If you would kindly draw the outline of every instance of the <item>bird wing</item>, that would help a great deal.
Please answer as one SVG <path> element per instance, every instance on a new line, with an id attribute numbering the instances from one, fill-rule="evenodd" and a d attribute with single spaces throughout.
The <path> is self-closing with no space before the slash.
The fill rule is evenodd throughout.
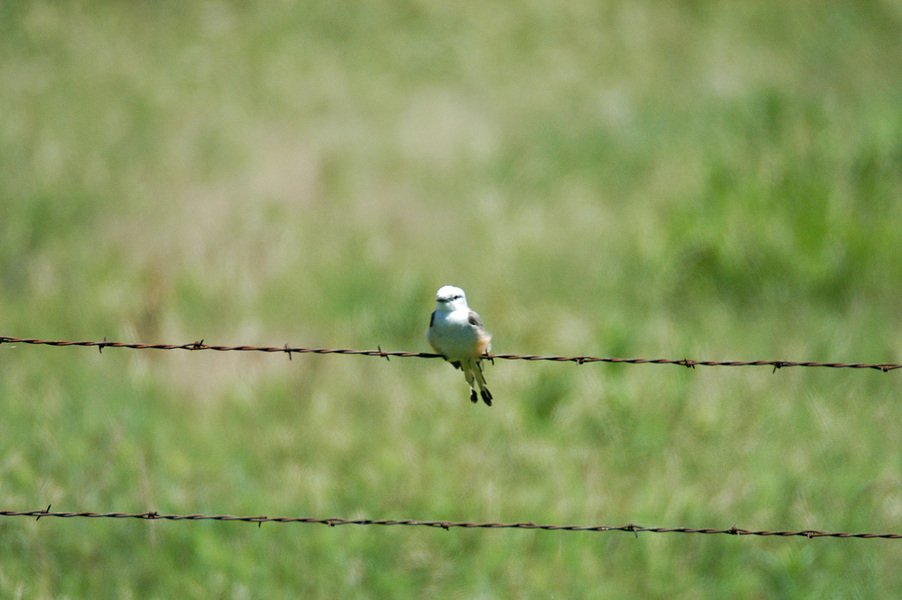
<path id="1" fill-rule="evenodd" d="M 468 322 L 476 330 L 477 340 L 476 351 L 478 355 L 487 354 L 490 350 L 491 335 L 486 330 L 479 315 L 471 309 L 468 314 Z"/>

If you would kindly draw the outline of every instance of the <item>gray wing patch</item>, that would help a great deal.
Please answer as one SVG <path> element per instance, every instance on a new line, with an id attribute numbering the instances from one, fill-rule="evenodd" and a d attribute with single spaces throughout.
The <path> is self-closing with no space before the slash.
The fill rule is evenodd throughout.
<path id="1" fill-rule="evenodd" d="M 475 327 L 481 328 L 483 327 L 483 323 L 479 315 L 474 311 L 470 309 L 468 316 L 468 321 L 471 325 Z"/>
<path id="2" fill-rule="evenodd" d="M 435 311 L 431 314 L 430 319 L 429 328 L 433 327 L 434 323 Z"/>

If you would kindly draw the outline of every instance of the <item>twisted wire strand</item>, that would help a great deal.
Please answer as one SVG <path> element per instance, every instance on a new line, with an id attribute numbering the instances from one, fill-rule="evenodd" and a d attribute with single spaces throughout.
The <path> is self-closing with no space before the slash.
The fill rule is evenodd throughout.
<path id="1" fill-rule="evenodd" d="M 291 360 L 292 354 L 327 354 L 373 356 L 388 359 L 392 357 L 411 358 L 443 358 L 441 354 L 401 351 L 384 351 L 379 347 L 375 350 L 365 350 L 341 348 L 321 348 L 281 346 L 257 346 L 247 345 L 231 346 L 206 344 L 203 339 L 194 342 L 181 344 L 160 344 L 128 343 L 112 341 L 80 341 L 46 340 L 0 336 L 0 344 L 18 344 L 43 345 L 57 347 L 97 347 L 101 354 L 104 348 L 119 348 L 137 350 L 178 350 L 201 351 L 285 353 Z M 706 360 L 651 358 L 630 358 L 585 356 L 555 356 L 504 354 L 489 354 L 484 357 L 489 360 L 510 360 L 572 362 L 578 364 L 595 363 L 676 365 L 690 368 L 701 367 L 746 367 L 765 366 L 772 367 L 774 372 L 778 369 L 790 367 L 812 367 L 850 369 L 871 369 L 885 372 L 901 369 L 902 365 L 890 363 L 830 362 L 770 360 L 739 361 L 735 360 L 718 361 Z"/>
<path id="2" fill-rule="evenodd" d="M 163 520 L 174 521 L 200 521 L 245 522 L 258 524 L 273 523 L 321 524 L 333 527 L 343 525 L 374 526 L 400 526 L 438 528 L 449 530 L 453 528 L 472 529 L 514 529 L 579 532 L 626 532 L 635 534 L 644 533 L 668 533 L 777 537 L 883 539 L 902 540 L 902 534 L 859 532 L 829 532 L 817 530 L 752 530 L 733 527 L 727 529 L 682 527 L 646 527 L 630 523 L 622 526 L 537 524 L 530 522 L 478 522 L 402 519 L 356 519 L 301 517 L 238 516 L 225 514 L 210 515 L 204 514 L 164 514 L 153 511 L 138 513 L 108 512 L 107 513 L 51 511 L 50 506 L 42 510 L 18 511 L 0 510 L 0 517 L 66 518 Z"/>

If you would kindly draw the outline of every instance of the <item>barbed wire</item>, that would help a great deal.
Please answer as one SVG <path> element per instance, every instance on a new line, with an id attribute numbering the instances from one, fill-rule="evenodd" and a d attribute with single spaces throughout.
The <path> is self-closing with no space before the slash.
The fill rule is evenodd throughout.
<path id="1" fill-rule="evenodd" d="M 392 357 L 411 358 L 443 358 L 441 354 L 401 351 L 383 351 L 380 346 L 375 350 L 361 350 L 342 348 L 319 348 L 280 346 L 254 346 L 250 345 L 230 346 L 205 344 L 203 340 L 182 344 L 154 344 L 107 341 L 78 341 L 46 340 L 0 336 L 0 344 L 26 344 L 59 347 L 97 347 L 100 352 L 105 348 L 119 348 L 137 350 L 178 350 L 201 351 L 285 353 L 290 360 L 293 354 L 328 354 L 374 356 L 388 359 Z M 871 369 L 886 372 L 902 368 L 901 364 L 885 363 L 858 363 L 770 360 L 739 361 L 733 360 L 724 361 L 652 358 L 629 358 L 586 356 L 554 356 L 503 354 L 486 354 L 485 359 L 567 362 L 579 364 L 595 363 L 675 365 L 690 368 L 701 367 L 748 367 L 765 366 L 772 367 L 774 373 L 778 369 L 790 367 L 815 367 L 849 369 Z"/>
<path id="2" fill-rule="evenodd" d="M 902 534 L 889 533 L 847 532 L 830 532 L 815 530 L 752 530 L 733 527 L 727 529 L 680 527 L 646 527 L 630 523 L 622 526 L 537 524 L 530 522 L 511 523 L 425 520 L 356 519 L 301 517 L 283 517 L 192 514 L 165 514 L 154 511 L 138 513 L 106 512 L 108 513 L 51 511 L 50 506 L 42 510 L 18 511 L 0 510 L 0 517 L 67 518 L 101 518 L 180 521 L 198 521 L 202 520 L 265 523 L 323 524 L 332 527 L 341 525 L 430 527 L 448 530 L 453 528 L 476 529 L 516 529 L 583 532 L 671 533 L 822 538 L 902 539 Z M 159 344 L 129 343 L 109 341 L 80 341 L 46 340 L 0 336 L 0 344 L 12 344 L 16 343 L 60 347 L 97 347 L 100 352 L 105 348 L 120 348 L 138 350 L 183 350 L 198 351 L 286 353 L 290 360 L 293 353 L 326 354 L 413 358 L 444 358 L 439 354 L 416 352 L 373 350 L 360 350 L 341 348 L 273 347 L 244 345 L 238 346 L 208 345 L 202 340 L 184 344 Z M 698 361 L 687 359 L 660 359 L 581 356 L 552 356 L 501 354 L 489 354 L 486 359 L 568 362 L 580 364 L 596 362 L 635 364 L 667 364 L 693 368 L 697 366 L 770 366 L 775 370 L 786 367 L 813 367 L 875 369 L 885 372 L 902 368 L 902 365 L 888 363 L 872 364 L 862 363 L 771 361 Z"/>
<path id="3" fill-rule="evenodd" d="M 198 521 L 202 520 L 255 523 L 259 526 L 265 523 L 275 523 L 320 524 L 332 527 L 344 525 L 373 526 L 400 526 L 438 528 L 449 530 L 453 528 L 470 529 L 512 529 L 581 532 L 626 532 L 635 534 L 644 533 L 720 534 L 727 535 L 769 537 L 767 536 L 817 538 L 902 539 L 902 534 L 889 533 L 847 532 L 829 532 L 817 530 L 751 530 L 734 527 L 727 529 L 680 527 L 646 527 L 630 523 L 620 526 L 594 525 L 590 526 L 572 525 L 537 524 L 530 522 L 515 522 L 511 523 L 426 520 L 357 519 L 298 517 L 240 516 L 222 514 L 217 515 L 195 514 L 164 514 L 153 511 L 137 513 L 110 512 L 106 513 L 50 511 L 49 506 L 42 510 L 18 511 L 0 511 L 1 517 L 65 518 L 96 518 L 184 521 Z"/>

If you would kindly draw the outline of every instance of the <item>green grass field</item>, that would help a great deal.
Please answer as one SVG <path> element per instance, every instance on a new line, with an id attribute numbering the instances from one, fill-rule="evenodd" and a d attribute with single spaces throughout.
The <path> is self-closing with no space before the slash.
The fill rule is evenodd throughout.
<path id="1" fill-rule="evenodd" d="M 0 336 L 177 343 L 281 345 L 428 351 L 424 331 L 440 285 L 460 285 L 486 322 L 498 353 L 753 360 L 902 362 L 902 4 L 895 0 L 853 3 L 759 2 L 443 2 L 284 3 L 12 2 L 0 4 Z M 106 511 L 728 528 L 902 533 L 902 371 L 681 367 L 498 361 L 486 369 L 496 406 L 471 406 L 461 373 L 436 360 L 232 353 L 107 350 L 2 344 L 0 348 L 0 510 Z M 0 598 L 875 598 L 902 594 L 902 546 L 900 541 L 491 530 L 5 517 L 0 520 Z"/>

